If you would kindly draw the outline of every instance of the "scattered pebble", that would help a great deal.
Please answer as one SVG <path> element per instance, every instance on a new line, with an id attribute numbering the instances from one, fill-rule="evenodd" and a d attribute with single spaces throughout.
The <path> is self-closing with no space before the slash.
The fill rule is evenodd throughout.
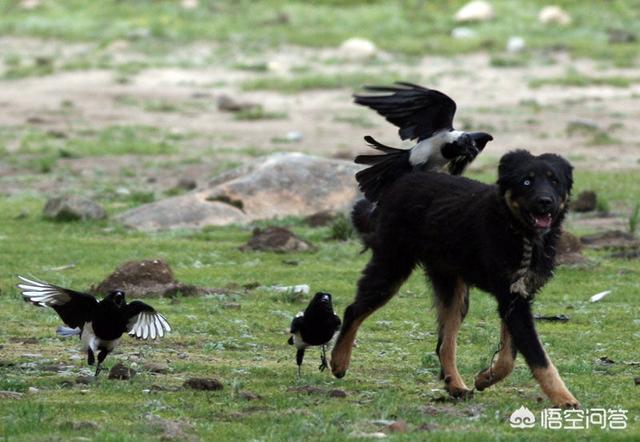
<path id="1" fill-rule="evenodd" d="M 635 377 L 634 380 L 635 385 L 640 385 L 640 375 L 639 377 Z"/>
<path id="2" fill-rule="evenodd" d="M 564 26 L 569 25 L 572 21 L 572 19 L 568 12 L 567 12 L 559 6 L 555 5 L 551 5 L 543 8 L 540 12 L 538 16 L 538 20 L 543 24 L 551 24 Z"/>
<path id="3" fill-rule="evenodd" d="M 525 49 L 526 45 L 525 39 L 519 36 L 513 36 L 508 39 L 506 47 L 507 52 L 516 53 L 523 51 Z"/>
<path id="4" fill-rule="evenodd" d="M 303 140 L 303 134 L 299 131 L 297 131 L 293 130 L 295 131 L 290 131 L 286 133 L 285 138 L 287 141 L 292 142 L 299 142 Z"/>
<path id="5" fill-rule="evenodd" d="M 596 294 L 591 297 L 589 301 L 593 303 L 598 302 L 607 296 L 611 293 L 611 290 L 607 290 Z"/>
<path id="6" fill-rule="evenodd" d="M 480 0 L 475 0 L 468 3 L 456 12 L 454 19 L 458 22 L 482 22 L 490 20 L 494 17 L 495 14 L 492 5 L 486 1 Z"/>
<path id="7" fill-rule="evenodd" d="M 167 374 L 170 370 L 169 366 L 165 364 L 150 362 L 144 364 L 143 368 L 147 371 L 154 373 L 161 374 Z"/>
<path id="8" fill-rule="evenodd" d="M 451 34 L 452 38 L 457 39 L 461 39 L 459 40 L 473 38 L 477 36 L 477 32 L 475 30 L 465 27 L 457 27 L 453 29 L 452 28 Z"/>
<path id="9" fill-rule="evenodd" d="M 347 393 L 343 390 L 339 389 L 333 389 L 329 391 L 328 396 L 334 398 L 345 398 L 347 397 Z"/>
<path id="10" fill-rule="evenodd" d="M 176 188 L 180 189 L 187 190 L 187 191 L 195 189 L 197 187 L 197 183 L 195 179 L 187 177 L 183 177 L 178 180 L 178 181 L 176 185 Z"/>
<path id="11" fill-rule="evenodd" d="M 286 228 L 274 226 L 271 226 L 264 229 L 255 228 L 251 239 L 244 245 L 240 247 L 240 251 L 272 251 L 277 252 L 308 251 L 315 250 L 315 247 L 310 243 L 302 239 Z"/>
<path id="12" fill-rule="evenodd" d="M 32 386 L 28 388 L 28 392 L 32 394 L 38 393 L 40 390 L 37 388 Z"/>
<path id="13" fill-rule="evenodd" d="M 249 391 L 241 391 L 239 395 L 241 398 L 250 401 L 256 400 L 260 400 L 263 398 L 260 395 Z"/>
<path id="14" fill-rule="evenodd" d="M 346 40 L 342 43 L 338 50 L 340 56 L 344 58 L 355 60 L 361 60 L 371 58 L 375 56 L 377 52 L 377 48 L 375 44 L 369 40 L 362 38 L 354 37 Z"/>
<path id="15" fill-rule="evenodd" d="M 221 94 L 223 95 L 218 96 L 217 103 L 218 108 L 220 111 L 233 112 L 238 112 L 256 108 L 260 106 L 255 103 L 239 101 L 240 100 L 225 94 Z"/>

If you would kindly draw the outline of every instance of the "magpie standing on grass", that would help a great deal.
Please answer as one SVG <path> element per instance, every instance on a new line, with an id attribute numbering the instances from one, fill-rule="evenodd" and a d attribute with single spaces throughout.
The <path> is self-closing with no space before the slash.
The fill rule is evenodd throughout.
<path id="1" fill-rule="evenodd" d="M 334 312 L 332 304 L 332 297 L 330 293 L 318 292 L 314 296 L 307 307 L 303 312 L 299 312 L 292 321 L 290 329 L 291 336 L 288 341 L 289 345 L 293 345 L 297 348 L 296 361 L 298 368 L 298 377 L 301 377 L 301 368 L 306 348 L 313 346 L 322 346 L 321 361 L 319 368 L 321 372 L 328 366 L 326 358 L 325 349 L 326 344 L 330 341 L 341 325 L 341 320 Z"/>
<path id="2" fill-rule="evenodd" d="M 399 127 L 399 135 L 402 140 L 418 140 L 411 149 L 400 149 L 383 145 L 370 136 L 366 136 L 365 140 L 371 147 L 384 153 L 383 155 L 358 155 L 354 162 L 371 166 L 355 174 L 360 188 L 369 202 L 376 202 L 386 188 L 402 175 L 413 170 L 437 171 L 445 167 L 451 175 L 460 175 L 464 170 L 493 138 L 490 134 L 482 132 L 468 132 L 453 130 L 453 120 L 456 110 L 456 104 L 450 97 L 439 91 L 404 82 L 399 82 L 394 86 L 366 86 L 364 90 L 375 94 L 363 95 L 354 95 L 354 103 L 371 108 L 391 123 Z"/>
<path id="3" fill-rule="evenodd" d="M 87 352 L 89 365 L 94 365 L 96 352 L 98 361 L 96 368 L 95 377 L 99 375 L 102 363 L 108 354 L 113 351 L 122 335 L 126 332 L 139 339 L 154 339 L 163 337 L 171 328 L 166 319 L 152 307 L 140 301 L 126 302 L 124 291 L 112 291 L 100 301 L 90 294 L 78 292 L 40 281 L 17 276 L 23 282 L 17 286 L 22 292 L 23 298 L 28 302 L 39 307 L 52 307 L 68 327 L 60 326 L 56 332 L 62 336 L 80 335 L 82 350 Z"/>

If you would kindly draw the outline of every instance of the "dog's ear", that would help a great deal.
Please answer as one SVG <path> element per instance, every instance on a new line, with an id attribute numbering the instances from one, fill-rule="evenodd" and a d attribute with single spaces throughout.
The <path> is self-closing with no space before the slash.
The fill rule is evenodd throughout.
<path id="1" fill-rule="evenodd" d="M 500 160 L 498 168 L 498 184 L 502 193 L 514 185 L 519 181 L 522 167 L 530 163 L 530 162 L 534 157 L 528 151 L 521 149 L 509 152 L 503 156 Z"/>
<path id="2" fill-rule="evenodd" d="M 573 167 L 568 160 L 559 155 L 555 154 L 542 154 L 539 158 L 546 161 L 552 166 L 556 173 L 563 181 L 564 186 L 566 190 L 567 196 L 571 193 L 573 182 Z"/>

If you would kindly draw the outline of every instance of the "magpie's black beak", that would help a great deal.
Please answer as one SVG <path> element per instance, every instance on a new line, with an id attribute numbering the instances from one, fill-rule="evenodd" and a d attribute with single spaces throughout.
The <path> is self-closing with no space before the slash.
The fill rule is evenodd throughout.
<path id="1" fill-rule="evenodd" d="M 474 132 L 468 134 L 472 142 L 474 147 L 478 153 L 483 150 L 488 142 L 493 140 L 493 138 L 490 134 L 482 132 Z"/>

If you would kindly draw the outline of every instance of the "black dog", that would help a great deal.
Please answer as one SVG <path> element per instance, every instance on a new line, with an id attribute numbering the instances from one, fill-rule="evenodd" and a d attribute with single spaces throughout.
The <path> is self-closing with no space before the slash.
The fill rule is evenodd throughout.
<path id="1" fill-rule="evenodd" d="M 331 367 L 335 377 L 343 377 L 348 369 L 352 346 L 358 328 L 367 317 L 390 300 L 417 265 L 422 266 L 433 286 L 439 322 L 439 337 L 436 351 L 440 359 L 445 388 L 453 397 L 466 397 L 470 392 L 459 375 L 455 362 L 457 333 L 468 309 L 468 288 L 473 285 L 493 295 L 498 300 L 498 310 L 502 320 L 501 347 L 496 363 L 477 375 L 474 386 L 480 391 L 504 378 L 512 371 L 517 350 L 522 354 L 544 392 L 556 406 L 575 407 L 579 404 L 565 386 L 537 336 L 531 311 L 531 302 L 535 294 L 552 275 L 556 244 L 572 187 L 572 166 L 560 156 L 549 154 L 534 156 L 521 149 L 507 154 L 500 160 L 498 185 L 488 185 L 465 178 L 438 173 L 413 172 L 398 180 L 373 211 L 370 203 L 361 202 L 354 208 L 353 221 L 373 255 L 359 282 L 356 300 L 346 309 L 342 328 L 332 354 Z"/>

